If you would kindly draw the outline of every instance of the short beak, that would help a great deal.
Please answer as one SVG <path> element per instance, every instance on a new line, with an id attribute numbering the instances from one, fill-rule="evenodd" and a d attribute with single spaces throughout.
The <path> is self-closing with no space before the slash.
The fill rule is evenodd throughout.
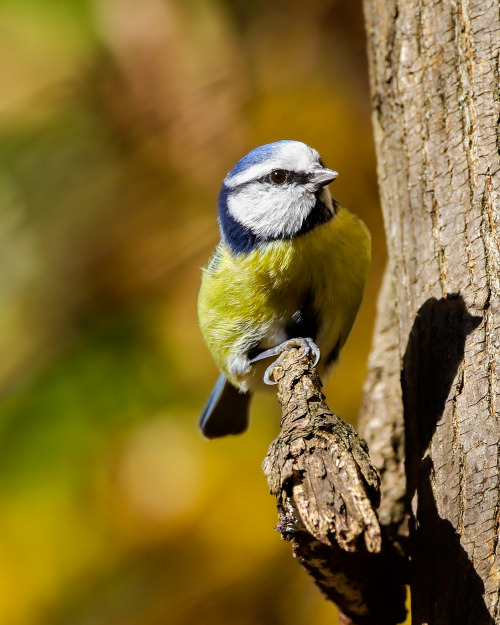
<path id="1" fill-rule="evenodd" d="M 311 177 L 311 181 L 315 188 L 317 190 L 328 185 L 338 176 L 337 172 L 326 168 L 322 168 L 314 171 Z"/>

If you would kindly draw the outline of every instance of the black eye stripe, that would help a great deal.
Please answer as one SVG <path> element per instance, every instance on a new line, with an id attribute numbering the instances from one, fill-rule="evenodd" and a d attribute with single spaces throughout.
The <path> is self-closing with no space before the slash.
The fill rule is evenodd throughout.
<path id="1" fill-rule="evenodd" d="M 284 187 L 290 184 L 302 185 L 306 184 L 311 180 L 312 174 L 304 172 L 298 172 L 287 170 L 283 170 L 287 175 L 287 180 L 282 185 L 278 185 Z M 237 185 L 230 187 L 231 192 L 238 191 L 256 182 L 272 184 L 274 186 L 279 186 L 273 183 L 270 176 L 272 172 L 269 173 L 269 174 L 247 181 Z"/>
<path id="2" fill-rule="evenodd" d="M 311 174 L 310 174 L 303 172 L 290 172 L 290 181 L 295 183 L 298 184 L 307 184 L 311 179 Z"/>
<path id="3" fill-rule="evenodd" d="M 284 171 L 287 177 L 285 182 L 282 184 L 307 184 L 311 178 L 311 174 L 303 172 L 299 172 L 287 170 L 281 170 Z M 272 182 L 271 177 L 271 173 L 258 179 L 259 182 Z"/>

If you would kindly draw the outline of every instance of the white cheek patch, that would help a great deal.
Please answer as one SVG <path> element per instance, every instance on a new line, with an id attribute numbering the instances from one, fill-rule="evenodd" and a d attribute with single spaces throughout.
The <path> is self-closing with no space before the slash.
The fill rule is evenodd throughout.
<path id="1" fill-rule="evenodd" d="M 231 193 L 228 198 L 228 209 L 231 215 L 241 224 L 253 232 L 258 237 L 263 239 L 292 238 L 300 229 L 304 221 L 314 206 L 316 200 L 314 195 L 305 190 L 301 193 L 295 185 L 281 187 L 270 184 L 255 182 Z"/>

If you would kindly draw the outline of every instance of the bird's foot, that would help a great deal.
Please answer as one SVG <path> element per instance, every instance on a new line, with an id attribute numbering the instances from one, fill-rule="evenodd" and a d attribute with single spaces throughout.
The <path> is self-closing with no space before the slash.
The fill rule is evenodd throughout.
<path id="1" fill-rule="evenodd" d="M 266 369 L 264 376 L 264 382 L 268 385 L 274 385 L 278 383 L 271 379 L 272 372 L 277 365 L 281 364 L 282 355 L 286 352 L 293 348 L 300 348 L 303 350 L 300 356 L 301 358 L 310 353 L 313 355 L 314 359 L 313 366 L 316 366 L 320 359 L 321 353 L 318 347 L 311 338 L 294 338 L 288 340 L 277 346 L 260 353 L 258 356 L 250 360 L 251 364 L 266 358 L 277 356 L 279 357 Z"/>

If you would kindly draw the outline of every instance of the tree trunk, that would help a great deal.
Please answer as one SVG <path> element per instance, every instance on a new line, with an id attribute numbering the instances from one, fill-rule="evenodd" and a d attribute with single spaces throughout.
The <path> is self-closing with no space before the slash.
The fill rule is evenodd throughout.
<path id="1" fill-rule="evenodd" d="M 382 478 L 381 522 L 404 539 L 403 489 L 406 475 L 413 625 L 480 625 L 500 622 L 499 596 L 500 466 L 499 381 L 500 313 L 499 114 L 500 9 L 498 0 L 364 0 L 369 44 L 373 114 L 381 197 L 390 259 L 365 394 L 362 429 Z M 403 446 L 407 451 L 403 476 Z"/>

